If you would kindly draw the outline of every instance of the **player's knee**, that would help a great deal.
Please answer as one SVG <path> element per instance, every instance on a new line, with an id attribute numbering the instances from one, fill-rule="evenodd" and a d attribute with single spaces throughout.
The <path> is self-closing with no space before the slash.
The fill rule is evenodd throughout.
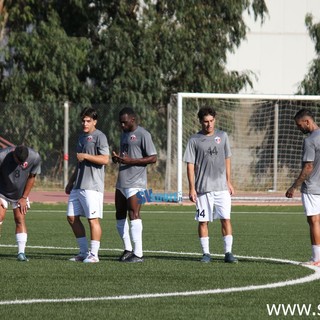
<path id="1" fill-rule="evenodd" d="M 76 217 L 74 216 L 67 216 L 67 220 L 70 225 L 73 225 L 75 223 Z"/>
<path id="2" fill-rule="evenodd" d="M 134 220 L 141 219 L 140 214 L 140 212 L 138 211 L 131 211 L 129 212 L 130 218 L 130 220 Z"/>

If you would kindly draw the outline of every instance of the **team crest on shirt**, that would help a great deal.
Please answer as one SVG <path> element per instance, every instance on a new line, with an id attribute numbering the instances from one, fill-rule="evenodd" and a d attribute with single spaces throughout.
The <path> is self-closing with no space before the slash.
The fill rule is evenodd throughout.
<path id="1" fill-rule="evenodd" d="M 219 137 L 215 137 L 215 139 L 214 139 L 217 144 L 220 144 L 221 142 L 221 138 Z"/>
<path id="2" fill-rule="evenodd" d="M 130 141 L 134 141 L 137 140 L 136 134 L 135 136 L 134 134 L 130 136 Z"/>
<path id="3" fill-rule="evenodd" d="M 21 164 L 21 166 L 24 170 L 25 169 L 28 167 L 28 162 L 25 162 Z"/>
<path id="4" fill-rule="evenodd" d="M 89 142 L 93 140 L 92 134 L 91 136 L 90 134 L 87 138 L 87 142 L 88 140 Z"/>

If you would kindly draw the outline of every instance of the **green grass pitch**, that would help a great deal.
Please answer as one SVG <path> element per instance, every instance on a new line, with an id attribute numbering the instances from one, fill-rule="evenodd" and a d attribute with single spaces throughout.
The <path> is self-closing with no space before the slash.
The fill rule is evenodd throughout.
<path id="1" fill-rule="evenodd" d="M 16 262 L 17 249 L 15 245 L 13 214 L 8 211 L 0 240 L 0 319 L 131 319 L 176 319 L 280 319 L 280 316 L 269 316 L 266 304 L 303 304 L 312 305 L 313 316 L 320 317 L 320 286 L 319 280 L 297 284 L 268 288 L 268 285 L 304 278 L 314 274 L 314 270 L 292 263 L 287 263 L 280 260 L 307 261 L 311 254 L 308 226 L 301 207 L 277 206 L 234 206 L 232 212 L 234 240 L 233 253 L 240 258 L 238 264 L 224 264 L 223 259 L 223 246 L 219 221 L 210 224 L 210 248 L 215 260 L 209 264 L 200 264 L 201 252 L 197 232 L 197 224 L 194 220 L 194 207 L 175 205 L 145 205 L 142 211 L 145 262 L 140 264 L 127 264 L 116 261 L 123 249 L 115 225 L 114 208 L 111 204 L 104 207 L 103 232 L 100 254 L 100 264 L 71 263 L 68 259 L 77 253 L 76 242 L 65 217 L 66 204 L 53 205 L 33 204 L 27 215 L 28 239 L 26 252 L 30 262 Z M 288 317 L 292 319 L 303 319 L 297 314 Z M 257 290 L 252 290 L 257 286 L 262 286 Z M 87 221 L 83 220 L 87 229 Z"/>

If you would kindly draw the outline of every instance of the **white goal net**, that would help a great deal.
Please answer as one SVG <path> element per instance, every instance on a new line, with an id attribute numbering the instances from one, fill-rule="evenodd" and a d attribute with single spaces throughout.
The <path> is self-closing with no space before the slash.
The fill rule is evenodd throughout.
<path id="1" fill-rule="evenodd" d="M 178 93 L 172 97 L 170 106 L 168 108 L 168 132 L 166 182 L 165 188 L 167 192 L 177 192 L 181 195 L 186 196 L 188 189 L 186 166 L 182 159 L 186 144 L 190 136 L 201 129 L 197 116 L 198 110 L 204 106 L 211 106 L 217 111 L 216 122 L 216 127 L 228 133 L 232 149 L 232 181 L 237 192 L 252 192 L 285 191 L 290 185 L 301 169 L 301 157 L 303 134 L 297 129 L 293 119 L 296 112 L 302 108 L 308 108 L 314 112 L 316 119 L 320 119 L 320 96 L 275 95 L 229 94 Z"/>

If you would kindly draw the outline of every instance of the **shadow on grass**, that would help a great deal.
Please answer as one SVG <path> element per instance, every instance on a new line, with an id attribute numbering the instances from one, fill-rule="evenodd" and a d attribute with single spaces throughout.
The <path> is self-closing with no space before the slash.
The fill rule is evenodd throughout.
<path id="1" fill-rule="evenodd" d="M 26 250 L 26 255 L 29 260 L 46 260 L 67 261 L 78 253 L 76 252 L 65 252 L 63 253 L 59 252 L 55 253 L 49 252 L 40 252 L 42 253 L 32 252 L 28 253 L 28 250 Z M 144 256 L 144 262 L 148 262 L 150 260 L 176 261 L 189 262 L 195 262 L 200 263 L 201 258 L 200 254 L 199 256 L 168 255 L 148 254 Z M 238 263 L 253 264 L 261 264 L 278 265 L 291 264 L 284 262 L 271 260 L 257 259 L 242 258 L 238 258 Z M 106 261 L 119 262 L 118 260 L 120 255 L 102 253 L 99 256 L 100 261 Z M 16 260 L 18 254 L 0 253 L 0 260 Z M 224 263 L 224 257 L 218 257 L 212 256 L 212 263 Z"/>

